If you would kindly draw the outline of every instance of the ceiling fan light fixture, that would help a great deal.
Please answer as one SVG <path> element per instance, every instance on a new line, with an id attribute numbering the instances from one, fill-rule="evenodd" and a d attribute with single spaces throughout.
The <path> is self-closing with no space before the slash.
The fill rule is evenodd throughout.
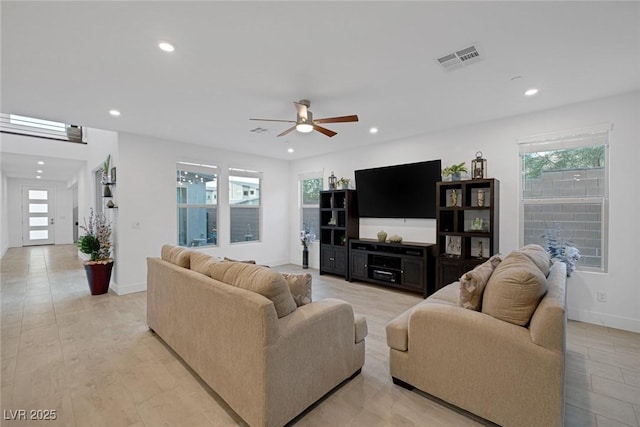
<path id="1" fill-rule="evenodd" d="M 296 130 L 302 133 L 308 133 L 312 131 L 314 126 L 308 123 L 298 123 L 296 126 Z"/>

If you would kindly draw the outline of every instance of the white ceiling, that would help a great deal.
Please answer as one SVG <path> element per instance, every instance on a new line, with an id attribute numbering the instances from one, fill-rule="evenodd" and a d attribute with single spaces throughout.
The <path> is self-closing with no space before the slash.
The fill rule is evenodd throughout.
<path id="1" fill-rule="evenodd" d="M 640 89 L 640 2 L 632 2 L 270 2 L 56 2 L 2 2 L 2 95 L 1 112 L 21 114 L 116 131 L 129 132 L 291 160 L 380 142 L 389 142 L 438 130 L 511 116 Z M 308 98 L 315 118 L 358 114 L 361 122 L 325 125 L 339 134 L 331 139 L 316 132 L 305 134 L 293 132 L 279 139 L 276 135 L 290 126 L 286 123 L 248 121 L 252 117 L 295 120 L 294 100 Z M 475 64 L 449 73 L 441 70 L 435 58 L 477 42 L 485 59 Z M 177 50 L 169 55 L 156 48 L 159 40 L 174 42 Z M 536 97 L 523 97 L 523 91 L 531 86 L 541 89 Z M 108 110 L 114 108 L 123 112 L 120 118 L 110 117 Z M 377 135 L 368 134 L 372 125 L 381 129 Z M 259 126 L 269 130 L 263 133 L 249 132 Z"/>

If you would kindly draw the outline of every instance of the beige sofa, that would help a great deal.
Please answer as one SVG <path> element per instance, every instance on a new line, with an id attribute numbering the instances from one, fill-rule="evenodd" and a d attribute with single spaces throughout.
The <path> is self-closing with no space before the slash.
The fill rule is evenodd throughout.
<path id="1" fill-rule="evenodd" d="M 564 380 L 566 323 L 565 304 L 566 266 L 561 262 L 552 263 L 538 252 L 543 248 L 526 247 L 503 258 L 493 259 L 463 276 L 461 281 L 449 284 L 387 324 L 387 342 L 390 349 L 390 372 L 395 384 L 410 388 L 414 387 L 458 407 L 503 426 L 551 427 L 564 425 Z"/>
<path id="2" fill-rule="evenodd" d="M 245 263 L 221 261 L 195 251 L 164 245 L 161 258 L 148 258 L 147 293 L 148 300 L 147 325 L 160 337 L 250 426 L 281 426 L 291 420 L 343 381 L 359 373 L 364 363 L 366 322 L 362 316 L 354 316 L 351 305 L 338 299 L 325 299 L 318 301 L 297 305 L 287 285 L 305 279 L 305 275 L 285 277 L 275 270 Z"/>

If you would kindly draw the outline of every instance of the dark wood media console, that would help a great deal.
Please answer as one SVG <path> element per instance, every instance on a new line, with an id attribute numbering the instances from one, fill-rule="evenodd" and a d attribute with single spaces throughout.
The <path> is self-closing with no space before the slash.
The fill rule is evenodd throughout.
<path id="1" fill-rule="evenodd" d="M 358 280 L 415 292 L 421 293 L 425 298 L 435 291 L 435 261 L 437 254 L 436 244 L 416 243 L 397 243 L 381 242 L 371 239 L 364 239 L 360 240 L 349 240 L 349 272 L 348 281 Z"/>

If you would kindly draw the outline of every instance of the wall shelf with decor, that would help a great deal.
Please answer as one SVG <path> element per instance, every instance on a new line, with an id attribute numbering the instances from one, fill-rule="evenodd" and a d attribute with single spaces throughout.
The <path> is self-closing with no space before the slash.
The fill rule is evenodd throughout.
<path id="1" fill-rule="evenodd" d="M 332 190 L 320 192 L 320 269 L 319 274 L 329 273 L 340 275 L 347 278 L 348 272 L 348 240 L 359 238 L 359 223 L 356 194 L 356 190 Z"/>
<path id="2" fill-rule="evenodd" d="M 436 184 L 436 213 L 438 246 L 437 267 L 438 272 L 436 290 L 459 279 L 463 274 L 486 260 L 491 256 L 499 252 L 499 181 L 495 179 L 475 179 L 464 181 L 440 182 Z"/>

